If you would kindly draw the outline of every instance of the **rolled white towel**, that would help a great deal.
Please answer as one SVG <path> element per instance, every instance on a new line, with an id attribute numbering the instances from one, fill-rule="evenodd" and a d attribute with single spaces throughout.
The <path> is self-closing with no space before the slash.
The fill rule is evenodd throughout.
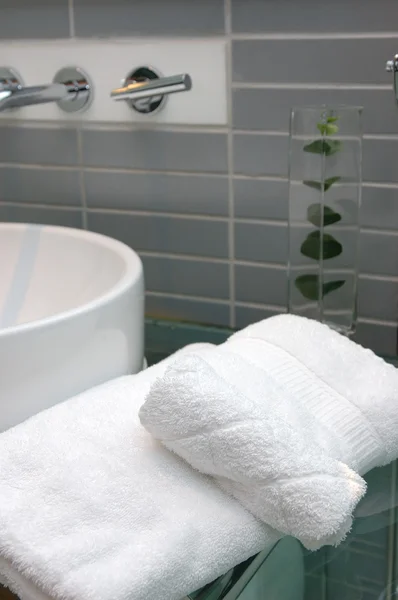
<path id="1" fill-rule="evenodd" d="M 200 471 L 214 477 L 221 487 L 236 498 L 257 517 L 282 532 L 297 537 L 307 548 L 315 549 L 324 544 L 335 544 L 342 540 L 351 527 L 353 510 L 365 492 L 366 484 L 359 475 L 398 456 L 397 428 L 391 435 L 394 443 L 384 437 L 391 426 L 396 428 L 398 416 L 398 372 L 373 354 L 323 325 L 307 319 L 286 315 L 269 319 L 234 335 L 223 345 L 177 359 L 153 385 L 140 412 L 141 422 L 157 439 Z M 391 423 L 384 423 L 385 404 Z M 372 390 L 372 377 L 379 378 Z M 362 376 L 367 384 L 364 388 Z"/>

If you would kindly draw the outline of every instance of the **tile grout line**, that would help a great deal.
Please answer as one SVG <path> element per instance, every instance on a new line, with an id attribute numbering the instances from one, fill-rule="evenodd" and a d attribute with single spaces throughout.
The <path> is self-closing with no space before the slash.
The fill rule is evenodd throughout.
<path id="1" fill-rule="evenodd" d="M 221 298 L 205 296 L 197 296 L 192 294 L 188 294 L 171 292 L 163 292 L 155 290 L 147 289 L 146 294 L 153 297 L 165 298 L 171 298 L 179 300 L 195 301 L 202 302 L 207 302 L 220 305 L 229 306 L 229 300 L 226 298 Z"/>
<path id="2" fill-rule="evenodd" d="M 226 49 L 226 74 L 227 96 L 227 120 L 228 124 L 227 137 L 228 186 L 229 219 L 228 228 L 229 277 L 230 311 L 230 327 L 235 329 L 236 323 L 235 296 L 235 266 L 234 262 L 235 256 L 234 221 L 234 196 L 233 173 L 234 169 L 233 160 L 233 142 L 232 119 L 232 26 L 231 22 L 232 14 L 232 7 L 231 0 L 224 0 Z"/>
<path id="3" fill-rule="evenodd" d="M 204 213 L 189 213 L 165 212 L 154 210 L 148 211 L 148 210 L 124 208 L 116 208 L 92 206 L 93 207 L 85 207 L 88 213 L 134 216 L 137 217 L 147 217 L 151 218 L 156 217 L 168 219 L 170 218 L 175 219 L 199 221 L 216 223 L 228 223 L 228 215 L 220 215 Z"/>
<path id="4" fill-rule="evenodd" d="M 190 294 L 185 294 L 170 292 L 162 292 L 148 289 L 146 293 L 154 297 L 164 298 L 171 298 L 190 301 L 206 302 L 229 306 L 229 300 L 207 296 L 198 296 Z M 247 308 L 272 311 L 282 313 L 286 312 L 286 306 L 274 304 L 266 304 L 250 301 L 240 301 L 236 301 L 236 306 L 240 308 Z M 358 323 L 367 324 L 380 325 L 393 328 L 397 327 L 397 323 L 377 318 L 373 319 L 359 316 Z M 371 555 L 371 553 L 361 552 L 364 554 Z"/>
<path id="5" fill-rule="evenodd" d="M 85 180 L 84 169 L 83 156 L 83 152 L 82 133 L 79 127 L 77 130 L 77 147 L 78 161 L 80 166 L 79 169 L 79 181 L 81 201 L 82 219 L 82 225 L 83 229 L 87 230 L 88 228 L 87 217 L 88 213 L 87 208 L 87 202 Z"/>
<path id="6" fill-rule="evenodd" d="M 341 40 L 362 39 L 366 40 L 371 39 L 398 39 L 398 35 L 396 31 L 376 32 L 372 32 L 367 32 L 308 32 L 282 32 L 274 33 L 270 32 L 264 33 L 233 33 L 231 36 L 232 40 L 237 41 L 284 41 L 288 40 L 305 41 L 312 40 L 316 41 L 331 40 Z"/>
<path id="7" fill-rule="evenodd" d="M 82 201 L 80 205 L 43 203 L 24 201 L 0 200 L 0 206 L 18 206 L 22 208 L 33 208 L 44 210 L 76 211 L 83 208 L 87 214 L 106 214 L 123 216 L 130 216 L 150 218 L 154 217 L 168 219 L 186 220 L 229 224 L 229 215 L 221 214 L 213 214 L 194 212 L 188 213 L 182 213 L 174 211 L 147 210 L 131 207 L 123 207 L 87 206 L 86 190 L 84 184 L 84 174 L 82 171 L 80 179 L 80 187 L 82 195 Z M 257 227 L 286 228 L 288 224 L 287 219 L 279 218 L 251 217 L 239 217 L 234 217 L 235 224 Z M 360 233 L 369 236 L 398 237 L 397 229 L 377 228 L 363 225 Z M 361 273 L 361 277 L 379 279 L 385 281 L 397 281 L 397 277 L 390 274 L 370 273 Z M 258 265 L 265 265 L 268 261 L 238 260 L 234 256 L 234 263 L 245 262 Z M 337 226 L 333 229 L 341 231 L 347 230 L 350 226 Z M 307 223 L 296 224 L 306 228 Z"/>
<path id="8" fill-rule="evenodd" d="M 74 0 L 68 0 L 68 5 L 69 25 L 69 37 L 71 38 L 75 38 L 75 28 L 74 7 Z"/>
<path id="9" fill-rule="evenodd" d="M 163 175 L 181 177 L 196 177 L 223 180 L 228 179 L 228 173 L 221 173 L 201 171 L 185 171 L 150 169 L 145 169 L 105 166 L 94 166 L 84 165 L 83 170 L 92 173 L 102 173 L 140 175 Z M 31 170 L 54 171 L 64 171 L 69 172 L 79 170 L 79 165 L 27 163 L 11 162 L 4 161 L 0 163 L 0 168 Z M 242 173 L 233 173 L 233 179 L 248 181 L 266 181 L 284 183 L 288 182 L 287 176 L 279 175 L 253 175 Z M 368 188 L 377 188 L 398 189 L 398 182 L 370 181 L 363 181 L 363 187 Z M 391 136 L 387 136 L 382 138 L 385 140 L 392 139 Z M 245 130 L 245 134 L 250 132 Z"/>
<path id="10" fill-rule="evenodd" d="M 350 91 L 354 90 L 359 91 L 391 91 L 391 84 L 381 84 L 383 83 L 365 84 L 357 83 L 353 84 L 333 82 L 321 82 L 317 83 L 311 82 L 302 82 L 298 83 L 290 82 L 258 82 L 254 81 L 246 82 L 238 82 L 232 82 L 232 88 L 236 90 L 259 90 L 263 89 L 286 90 L 323 90 L 346 91 Z"/>
<path id="11" fill-rule="evenodd" d="M 229 300 L 226 298 L 221 298 L 206 296 L 200 296 L 191 294 L 170 292 L 165 292 L 149 289 L 145 292 L 151 296 L 162 297 L 167 297 L 184 300 L 208 302 L 219 304 L 229 305 Z M 264 309 L 271 311 L 285 312 L 286 308 L 282 305 L 270 304 L 264 304 L 247 301 L 237 301 L 236 305 L 243 308 Z"/>
<path id="12" fill-rule="evenodd" d="M 153 122 L 149 123 L 125 121 L 121 122 L 107 121 L 81 121 L 79 124 L 84 131 L 89 132 L 106 132 L 124 133 L 139 132 L 158 133 L 203 134 L 226 135 L 228 130 L 227 125 L 196 124 L 172 123 L 174 124 Z M 76 122 L 72 121 L 47 120 L 45 119 L 36 120 L 7 118 L 7 120 L 0 119 L 0 125 L 5 128 L 38 129 L 54 129 L 58 130 L 73 129 L 76 127 Z"/>

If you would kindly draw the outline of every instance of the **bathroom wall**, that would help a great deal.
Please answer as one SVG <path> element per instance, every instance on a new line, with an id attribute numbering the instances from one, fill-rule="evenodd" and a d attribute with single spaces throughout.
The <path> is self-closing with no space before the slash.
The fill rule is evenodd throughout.
<path id="1" fill-rule="evenodd" d="M 365 108 L 364 176 L 358 340 L 382 353 L 396 353 L 398 277 L 398 109 L 393 101 L 392 76 L 384 71 L 384 62 L 398 52 L 398 2 L 392 0 L 219 0 L 0 0 L 1 37 L 12 40 L 19 38 L 73 38 L 81 37 L 144 36 L 225 37 L 228 45 L 228 126 L 212 128 L 160 126 L 153 128 L 99 126 L 67 129 L 44 123 L 34 127 L 27 123 L 16 126 L 11 119 L 0 128 L 0 220 L 29 220 L 87 228 L 119 238 L 135 247 L 141 254 L 147 273 L 147 314 L 237 327 L 286 309 L 287 212 L 287 155 L 289 107 L 293 104 L 335 102 L 362 104 Z M 211 90 L 211 67 L 209 63 L 209 94 Z M 115 72 L 116 81 L 123 75 Z"/>

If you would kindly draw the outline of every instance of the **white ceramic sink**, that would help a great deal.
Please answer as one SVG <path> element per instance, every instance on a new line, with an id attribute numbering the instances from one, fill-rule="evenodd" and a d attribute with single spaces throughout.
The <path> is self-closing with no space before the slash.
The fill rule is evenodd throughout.
<path id="1" fill-rule="evenodd" d="M 34 414 L 86 389 L 120 375 L 138 372 L 143 366 L 144 326 L 144 285 L 142 264 L 137 254 L 124 244 L 110 238 L 90 232 L 60 227 L 19 224 L 0 224 L 0 432 Z"/>

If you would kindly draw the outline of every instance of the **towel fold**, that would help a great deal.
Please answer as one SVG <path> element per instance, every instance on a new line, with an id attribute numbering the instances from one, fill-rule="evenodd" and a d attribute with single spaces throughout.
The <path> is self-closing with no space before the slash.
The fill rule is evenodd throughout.
<path id="1" fill-rule="evenodd" d="M 351 528 L 353 511 L 366 490 L 366 484 L 359 475 L 398 457 L 398 371 L 368 351 L 320 323 L 291 315 L 281 315 L 251 326 L 236 334 L 218 348 L 209 348 L 178 358 L 152 386 L 140 413 L 141 422 L 152 435 L 198 470 L 214 477 L 217 483 L 257 517 L 283 533 L 295 536 L 309 549 L 340 542 Z M 390 422 L 384 422 L 387 412 Z"/>
<path id="2" fill-rule="evenodd" d="M 152 438 L 139 423 L 138 411 L 154 380 L 162 374 L 174 357 L 140 374 L 113 380 L 52 408 L 0 435 L 0 579 L 24 600 L 160 600 L 176 600 L 211 581 L 247 558 L 276 542 L 280 535 L 256 519 L 235 500 L 222 491 L 211 479 L 199 473 Z"/>

